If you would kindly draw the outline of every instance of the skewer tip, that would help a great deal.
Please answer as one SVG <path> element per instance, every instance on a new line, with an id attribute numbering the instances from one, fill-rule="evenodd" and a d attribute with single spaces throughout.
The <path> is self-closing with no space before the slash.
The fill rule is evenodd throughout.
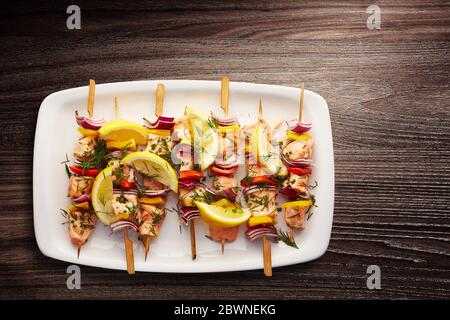
<path id="1" fill-rule="evenodd" d="M 150 236 L 147 236 L 145 239 L 144 245 L 145 249 L 145 261 L 147 260 L 149 249 L 150 240 Z"/>
<path id="2" fill-rule="evenodd" d="M 195 220 L 191 220 L 190 227 L 191 245 L 191 252 L 192 260 L 195 260 L 196 258 L 196 247 L 195 230 Z"/>
<path id="3" fill-rule="evenodd" d="M 79 258 L 81 249 L 81 245 L 80 243 L 77 247 L 77 258 Z"/>
<path id="4" fill-rule="evenodd" d="M 225 240 L 221 240 L 221 253 L 224 254 Z"/>
<path id="5" fill-rule="evenodd" d="M 262 100 L 260 97 L 259 105 L 258 116 L 258 120 L 260 120 L 260 122 L 263 118 L 262 111 Z"/>

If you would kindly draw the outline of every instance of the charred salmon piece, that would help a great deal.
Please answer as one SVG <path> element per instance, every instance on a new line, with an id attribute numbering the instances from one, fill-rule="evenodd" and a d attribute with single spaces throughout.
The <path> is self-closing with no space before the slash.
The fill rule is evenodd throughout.
<path id="1" fill-rule="evenodd" d="M 190 190 L 185 188 L 179 188 L 179 197 L 181 206 L 188 207 L 195 207 L 194 200 L 198 201 L 202 201 L 205 200 L 206 194 L 207 193 L 205 187 L 201 185 L 199 185 L 194 187 L 194 188 Z"/>
<path id="2" fill-rule="evenodd" d="M 312 139 L 308 139 L 306 140 L 295 140 L 291 142 L 284 148 L 282 152 L 285 157 L 291 160 L 295 160 L 310 159 L 312 154 L 312 151 L 313 143 Z"/>
<path id="3" fill-rule="evenodd" d="M 234 177 L 217 175 L 213 178 L 212 186 L 214 190 L 221 191 L 230 188 L 237 187 L 237 182 L 235 178 Z"/>
<path id="4" fill-rule="evenodd" d="M 262 187 L 261 190 L 256 191 L 247 195 L 246 199 L 248 206 L 251 211 L 253 216 L 271 215 L 276 214 L 276 191 L 272 190 L 268 190 Z"/>
<path id="5" fill-rule="evenodd" d="M 291 227 L 299 229 L 303 229 L 305 225 L 305 213 L 307 209 L 307 207 L 289 207 L 285 209 L 285 220 L 287 224 Z"/>
<path id="6" fill-rule="evenodd" d="M 83 212 L 79 211 L 71 211 L 68 215 L 69 229 L 69 233 L 71 241 L 74 245 L 80 246 L 86 243 L 87 240 L 95 228 L 95 223 L 96 225 L 97 218 L 95 214 L 87 211 Z"/>
<path id="7" fill-rule="evenodd" d="M 292 186 L 292 190 L 293 189 L 299 193 L 306 193 L 308 190 L 308 176 L 302 176 L 294 174 L 291 173 L 289 177 L 286 181 L 286 185 Z"/>
<path id="8" fill-rule="evenodd" d="M 84 158 L 90 156 L 94 152 L 96 144 L 95 138 L 93 137 L 86 137 L 79 138 L 76 144 L 73 152 L 74 156 L 80 158 Z"/>
<path id="9" fill-rule="evenodd" d="M 94 178 L 90 177 L 80 176 L 76 176 L 72 175 L 70 178 L 68 188 L 68 196 L 70 197 L 77 198 L 83 195 L 84 194 L 90 194 L 92 187 L 94 179 Z"/>
<path id="10" fill-rule="evenodd" d="M 230 242 L 234 241 L 237 237 L 239 230 L 239 226 L 228 228 L 218 227 L 210 225 L 209 228 L 210 234 L 213 240 L 218 241 L 222 241 L 222 240 Z"/>

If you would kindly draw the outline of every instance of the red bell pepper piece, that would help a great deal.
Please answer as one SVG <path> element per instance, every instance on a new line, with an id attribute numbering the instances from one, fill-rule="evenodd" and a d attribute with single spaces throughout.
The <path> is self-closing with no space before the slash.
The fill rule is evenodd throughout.
<path id="1" fill-rule="evenodd" d="M 179 172 L 179 178 L 180 180 L 191 179 L 199 179 L 203 177 L 203 174 L 200 172 L 193 170 L 185 170 Z"/>
<path id="2" fill-rule="evenodd" d="M 214 166 L 212 167 L 211 168 L 211 172 L 215 173 L 216 174 L 225 176 L 233 174 L 236 172 L 238 167 L 233 167 L 228 169 L 224 169 Z"/>
<path id="3" fill-rule="evenodd" d="M 84 169 L 84 168 L 78 166 L 72 165 L 73 166 L 69 166 L 70 171 L 75 174 L 83 176 L 95 177 L 99 174 L 100 170 L 95 168 L 88 169 Z"/>
<path id="4" fill-rule="evenodd" d="M 135 189 L 136 187 L 136 185 L 132 182 L 129 181 L 125 179 L 123 179 L 120 184 L 123 189 Z"/>
<path id="5" fill-rule="evenodd" d="M 312 173 L 312 169 L 310 168 L 304 168 L 292 167 L 288 167 L 288 171 L 293 174 L 300 175 L 308 175 Z"/>

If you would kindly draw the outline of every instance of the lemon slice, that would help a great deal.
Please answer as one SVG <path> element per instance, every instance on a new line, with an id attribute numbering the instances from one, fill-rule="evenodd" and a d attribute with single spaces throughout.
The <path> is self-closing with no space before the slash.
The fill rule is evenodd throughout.
<path id="1" fill-rule="evenodd" d="M 250 211 L 245 208 L 238 208 L 234 205 L 223 199 L 215 203 L 210 204 L 194 201 L 195 204 L 199 210 L 201 215 L 205 222 L 211 225 L 219 227 L 225 227 L 227 228 L 237 226 L 241 224 L 246 222 L 251 216 Z"/>
<path id="2" fill-rule="evenodd" d="M 151 177 L 165 185 L 176 193 L 178 190 L 178 182 L 175 170 L 172 167 L 167 161 L 160 157 L 154 154 L 147 151 L 140 151 L 129 154 L 121 160 L 121 164 L 125 164 L 132 167 L 141 173 L 146 176 Z"/>
<path id="3" fill-rule="evenodd" d="M 219 146 L 218 143 L 218 137 L 216 131 L 208 125 L 208 124 L 200 115 L 193 113 L 187 113 L 191 134 L 193 138 L 194 150 L 198 157 L 198 162 L 201 168 L 201 171 L 205 171 L 215 160 L 217 155 Z"/>
<path id="4" fill-rule="evenodd" d="M 100 221 L 106 225 L 108 225 L 112 222 L 111 219 L 114 215 L 114 212 L 112 206 L 113 187 L 112 176 L 112 167 L 107 167 L 98 174 L 94 181 L 91 194 L 92 204 L 96 214 Z"/>
<path id="5" fill-rule="evenodd" d="M 100 137 L 105 140 L 114 140 L 123 141 L 131 139 L 135 140 L 136 144 L 141 145 L 147 144 L 148 137 L 147 133 L 147 129 L 136 123 L 130 121 L 122 120 L 112 120 L 103 125 L 99 130 Z"/>
<path id="6" fill-rule="evenodd" d="M 284 176 L 288 173 L 287 169 L 281 160 L 279 152 L 276 152 L 275 149 L 268 139 L 267 136 L 266 129 L 258 123 L 257 123 L 255 127 L 251 136 L 251 150 L 254 157 L 262 167 L 268 171 L 268 174 L 275 175 Z"/>

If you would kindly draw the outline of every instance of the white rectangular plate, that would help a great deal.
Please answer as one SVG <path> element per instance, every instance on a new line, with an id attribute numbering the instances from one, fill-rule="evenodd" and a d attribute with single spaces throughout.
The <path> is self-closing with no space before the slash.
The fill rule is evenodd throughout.
<path id="1" fill-rule="evenodd" d="M 35 139 L 34 154 L 33 188 L 34 222 L 37 243 L 42 253 L 49 257 L 73 263 L 106 268 L 126 270 L 123 234 L 111 234 L 110 229 L 98 222 L 94 233 L 82 248 L 80 256 L 77 260 L 76 248 L 70 242 L 64 217 L 58 211 L 70 204 L 66 194 L 68 180 L 62 163 L 68 153 L 70 158 L 75 141 L 78 137 L 74 115 L 75 109 L 86 115 L 88 86 L 52 93 L 42 102 L 38 117 Z M 136 271 L 169 272 L 214 272 L 243 270 L 263 268 L 262 241 L 249 242 L 244 235 L 245 226 L 241 226 L 237 240 L 226 245 L 225 254 L 221 254 L 220 245 L 206 238 L 208 227 L 204 222 L 196 220 L 197 260 L 191 260 L 189 231 L 183 224 L 180 228 L 179 220 L 175 213 L 169 213 L 162 226 L 160 236 L 152 241 L 148 260 L 144 262 L 144 248 L 133 233 Z M 295 239 L 300 249 L 291 248 L 280 242 L 272 245 L 272 263 L 274 267 L 305 262 L 318 258 L 325 253 L 330 239 L 333 215 L 334 195 L 334 161 L 330 118 L 326 101 L 316 93 L 306 90 L 304 104 L 304 121 L 313 123 L 312 133 L 314 140 L 313 160 L 315 165 L 310 182 L 318 181 L 318 187 L 313 190 L 318 206 L 307 223 L 304 231 L 295 231 Z M 181 116 L 186 105 L 195 106 L 208 112 L 212 110 L 220 115 L 220 81 L 164 80 L 126 82 L 96 85 L 94 118 L 112 119 L 114 115 L 114 95 L 119 97 L 121 118 L 142 123 L 142 116 L 151 117 L 154 113 L 155 91 L 158 82 L 164 83 L 166 90 L 164 105 L 164 115 Z M 269 121 L 295 119 L 298 115 L 299 89 L 272 85 L 230 82 L 230 114 L 236 115 L 242 125 L 253 123 L 257 120 L 258 101 L 262 98 L 265 118 Z M 279 216 L 277 227 L 287 231 L 282 212 Z M 168 209 L 175 206 L 177 196 L 171 195 L 167 204 Z M 244 167 L 238 171 L 238 179 L 244 177 Z"/>

